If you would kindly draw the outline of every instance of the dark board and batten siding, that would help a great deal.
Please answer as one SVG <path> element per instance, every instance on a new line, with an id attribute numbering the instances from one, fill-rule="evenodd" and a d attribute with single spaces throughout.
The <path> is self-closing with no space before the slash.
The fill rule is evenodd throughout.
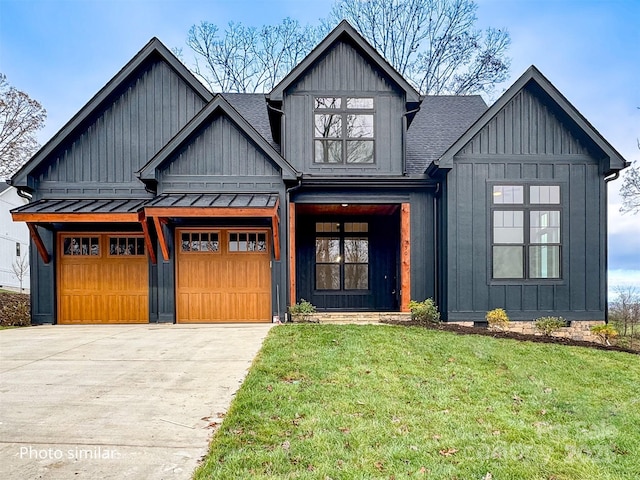
<path id="1" fill-rule="evenodd" d="M 136 177 L 135 172 L 145 164 L 204 106 L 204 102 L 192 88 L 165 63 L 160 61 L 152 64 L 137 77 L 117 98 L 74 138 L 73 142 L 56 155 L 48 164 L 47 168 L 38 175 L 38 193 L 40 197 L 62 194 L 97 196 L 137 196 L 145 192 L 142 184 Z"/>
<path id="2" fill-rule="evenodd" d="M 531 154 L 540 155 L 589 155 L 589 150 L 556 114 L 556 112 L 540 99 L 536 92 L 526 88 L 516 94 L 512 100 L 490 120 L 486 126 L 458 153 L 457 157 L 472 155 L 527 155 Z"/>
<path id="3" fill-rule="evenodd" d="M 402 115 L 404 111 L 404 96 L 382 73 L 371 64 L 351 45 L 345 42 L 338 42 L 297 82 L 286 92 L 284 104 L 285 118 L 285 156 L 297 170 L 322 175 L 402 174 L 403 128 Z M 330 96 L 333 95 L 374 96 L 375 122 L 375 165 L 336 165 L 314 164 L 313 159 L 313 97 L 318 96 Z"/>
<path id="4" fill-rule="evenodd" d="M 605 309 L 605 279 L 601 276 L 605 263 L 605 231 L 602 227 L 606 213 L 606 188 L 599 174 L 599 162 L 565 123 L 559 120 L 550 108 L 525 89 L 517 95 L 454 157 L 454 167 L 447 176 L 448 320 L 482 320 L 487 310 L 504 307 L 513 319 L 529 320 L 550 312 L 570 319 L 603 319 Z M 561 185 L 562 278 L 558 280 L 497 281 L 491 279 L 491 204 L 490 185 L 494 182 L 511 182 L 516 183 L 549 183 Z"/>
<path id="5" fill-rule="evenodd" d="M 282 184 L 282 176 L 279 169 L 234 123 L 224 116 L 216 116 L 192 141 L 173 158 L 161 172 L 159 193 L 184 192 L 196 190 L 201 191 L 237 190 L 270 192 L 279 189 Z"/>

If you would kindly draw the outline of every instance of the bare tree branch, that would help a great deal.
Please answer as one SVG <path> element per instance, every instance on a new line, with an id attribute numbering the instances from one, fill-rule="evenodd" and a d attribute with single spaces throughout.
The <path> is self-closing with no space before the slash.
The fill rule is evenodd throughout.
<path id="1" fill-rule="evenodd" d="M 264 26 L 259 30 L 253 27 L 247 27 L 240 23 L 229 23 L 222 37 L 219 36 L 219 28 L 212 23 L 204 22 L 191 28 L 188 35 L 187 44 L 196 53 L 194 71 L 209 87 L 214 92 L 256 92 L 269 90 L 311 50 L 316 42 L 317 34 L 315 28 L 307 26 L 303 27 L 296 21 L 286 17 L 281 24 L 274 26 Z"/>
<path id="2" fill-rule="evenodd" d="M 422 94 L 466 94 L 490 92 L 494 85 L 505 80 L 510 62 L 506 54 L 511 40 L 506 30 L 491 28 L 484 32 L 474 29 L 477 6 L 474 0 L 338 0 L 331 11 L 330 18 L 334 23 L 345 17 L 403 76 L 408 78 Z"/>
<path id="3" fill-rule="evenodd" d="M 36 137 L 36 132 L 43 127 L 46 116 L 46 111 L 38 102 L 32 99 L 25 93 L 9 85 L 4 74 L 0 74 L 0 178 L 7 178 L 20 168 L 39 147 Z"/>
<path id="4" fill-rule="evenodd" d="M 622 199 L 622 205 L 620 208 L 620 212 L 625 213 L 638 214 L 640 211 L 640 164 L 637 160 L 632 166 L 624 171 L 623 176 L 623 182 L 619 192 Z"/>
<path id="5" fill-rule="evenodd" d="M 484 32 L 474 28 L 477 6 L 474 0 L 337 0 L 326 19 L 317 26 L 302 26 L 296 21 L 286 17 L 281 24 L 256 29 L 231 22 L 222 34 L 216 25 L 206 22 L 193 26 L 190 30 L 187 42 L 196 55 L 194 70 L 206 83 L 212 91 L 235 92 L 269 91 L 312 50 L 318 40 L 343 19 L 347 19 L 385 58 L 423 94 L 465 94 L 489 92 L 495 84 L 505 80 L 509 67 L 509 59 L 505 56 L 511 40 L 506 30 L 488 29 Z"/>

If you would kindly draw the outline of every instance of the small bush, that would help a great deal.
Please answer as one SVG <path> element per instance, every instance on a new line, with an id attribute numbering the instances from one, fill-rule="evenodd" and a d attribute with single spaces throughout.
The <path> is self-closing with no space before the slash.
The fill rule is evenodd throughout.
<path id="1" fill-rule="evenodd" d="M 293 305 L 289 306 L 289 312 L 292 318 L 292 321 L 303 322 L 310 321 L 310 316 L 316 312 L 316 307 L 311 303 L 302 298 L 301 297 L 300 302 Z"/>
<path id="2" fill-rule="evenodd" d="M 567 322 L 561 317 L 547 316 L 549 317 L 541 317 L 534 320 L 534 328 L 546 336 L 552 336 L 552 334 L 560 330 L 560 328 L 567 326 Z"/>
<path id="3" fill-rule="evenodd" d="M 25 294 L 13 293 L 0 293 L 0 326 L 25 326 L 30 325 L 30 296 Z"/>
<path id="4" fill-rule="evenodd" d="M 596 325 L 591 327 L 591 331 L 600 339 L 602 343 L 607 345 L 611 345 L 609 341 L 618 335 L 617 331 L 612 325 L 608 324 L 603 324 L 601 325 Z"/>
<path id="5" fill-rule="evenodd" d="M 420 302 L 412 300 L 409 303 L 409 308 L 411 312 L 411 316 L 412 320 L 422 323 L 439 323 L 440 319 L 440 314 L 434 300 L 430 298 Z"/>
<path id="6" fill-rule="evenodd" d="M 505 310 L 501 308 L 496 308 L 486 313 L 485 317 L 488 323 L 489 329 L 499 331 L 504 331 L 508 330 L 510 322 L 509 318 Z"/>

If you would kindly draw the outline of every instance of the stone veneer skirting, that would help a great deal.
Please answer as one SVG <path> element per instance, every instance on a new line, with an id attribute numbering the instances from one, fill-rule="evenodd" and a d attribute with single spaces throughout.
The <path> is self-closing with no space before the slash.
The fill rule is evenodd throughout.
<path id="1" fill-rule="evenodd" d="M 564 338 L 569 338 L 573 340 L 599 342 L 598 337 L 593 334 L 590 330 L 592 326 L 604 324 L 602 320 L 578 321 L 573 320 L 568 327 L 564 327 L 552 334 L 552 336 Z M 513 332 L 532 335 L 543 335 L 536 330 L 533 321 L 511 321 L 508 330 Z M 474 321 L 456 321 L 451 323 L 463 326 L 474 327 Z"/>

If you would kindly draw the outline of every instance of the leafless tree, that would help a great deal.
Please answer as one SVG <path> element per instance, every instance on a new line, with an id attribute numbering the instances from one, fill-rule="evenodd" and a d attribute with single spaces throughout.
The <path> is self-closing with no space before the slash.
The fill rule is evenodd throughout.
<path id="1" fill-rule="evenodd" d="M 240 23 L 229 23 L 225 31 L 221 33 L 217 25 L 205 21 L 191 27 L 186 44 L 196 53 L 194 71 L 209 87 L 214 92 L 258 92 L 271 90 L 281 78 L 307 55 L 316 43 L 319 32 L 317 28 L 309 26 L 303 26 L 297 21 L 286 17 L 279 26 L 266 25 L 260 28 L 248 27 Z"/>
<path id="2" fill-rule="evenodd" d="M 640 212 L 640 162 L 635 161 L 633 165 L 625 171 L 623 173 L 623 182 L 620 189 L 620 193 L 622 200 L 622 205 L 619 212 L 626 213 L 636 214 Z M 640 150 L 640 138 L 637 142 L 638 149 Z"/>
<path id="3" fill-rule="evenodd" d="M 490 28 L 483 32 L 475 27 L 477 6 L 474 0 L 337 0 L 326 18 L 316 26 L 303 26 L 288 17 L 279 25 L 262 27 L 258 29 L 231 22 L 223 33 L 213 23 L 203 22 L 190 28 L 187 43 L 196 55 L 194 70 L 209 86 L 212 91 L 239 92 L 269 91 L 312 50 L 316 43 L 343 19 L 347 19 L 401 74 L 408 78 L 422 94 L 455 94 L 490 93 L 494 85 L 506 79 L 510 63 L 506 53 L 510 43 L 508 31 Z"/>
<path id="4" fill-rule="evenodd" d="M 632 348 L 635 338 L 636 332 L 640 327 L 640 294 L 636 288 L 631 286 L 618 286 L 613 289 L 617 295 L 610 308 L 610 317 L 623 337 L 628 339 Z"/>
<path id="5" fill-rule="evenodd" d="M 412 81 L 422 94 L 465 94 L 490 92 L 494 85 L 505 80 L 510 62 L 505 54 L 511 42 L 507 30 L 490 28 L 483 32 L 475 27 L 477 6 L 474 0 L 338 0 L 331 11 L 330 20 L 335 22 L 345 18 L 404 76 Z"/>
<path id="6" fill-rule="evenodd" d="M 24 291 L 23 290 L 23 281 L 29 270 L 29 264 L 28 260 L 26 256 L 17 257 L 12 264 L 12 268 L 14 273 L 20 284 L 20 292 Z"/>
<path id="7" fill-rule="evenodd" d="M 39 102 L 31 98 L 25 93 L 9 85 L 6 79 L 6 75 L 0 73 L 0 179 L 7 178 L 26 162 L 39 146 L 36 137 L 36 132 L 43 127 L 46 116 L 46 112 Z"/>

